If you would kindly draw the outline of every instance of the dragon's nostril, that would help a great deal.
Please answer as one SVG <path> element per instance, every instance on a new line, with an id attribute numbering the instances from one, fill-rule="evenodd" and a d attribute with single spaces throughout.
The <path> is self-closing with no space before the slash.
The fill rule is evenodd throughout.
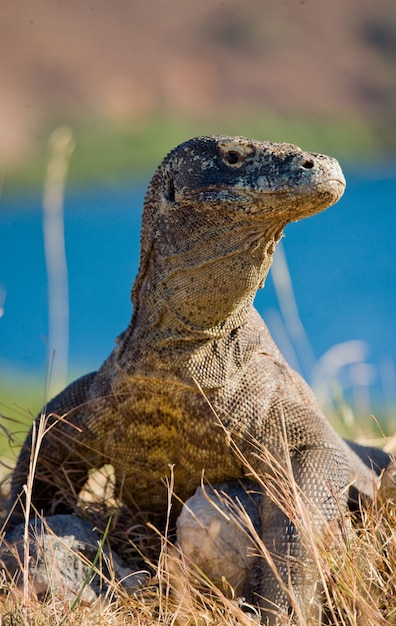
<path id="1" fill-rule="evenodd" d="M 312 169 L 314 166 L 314 161 L 309 159 L 306 159 L 301 163 L 301 167 L 304 169 Z"/>

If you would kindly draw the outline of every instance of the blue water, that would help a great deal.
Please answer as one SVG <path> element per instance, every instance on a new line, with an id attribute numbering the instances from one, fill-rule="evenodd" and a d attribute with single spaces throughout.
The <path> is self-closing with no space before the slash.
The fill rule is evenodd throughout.
<path id="1" fill-rule="evenodd" d="M 347 173 L 348 187 L 343 199 L 328 211 L 302 222 L 288 225 L 283 243 L 289 266 L 300 317 L 316 357 L 320 357 L 335 344 L 354 339 L 365 340 L 369 349 L 368 359 L 373 373 L 372 385 L 378 389 L 382 385 L 381 371 L 391 372 L 396 359 L 396 291 L 395 287 L 396 271 L 396 173 L 381 177 Z M 128 323 L 131 313 L 130 288 L 138 267 L 140 218 L 145 185 L 138 187 L 99 188 L 67 192 L 65 203 L 65 230 L 69 279 L 70 307 L 70 370 L 73 375 L 97 368 L 113 347 L 114 339 Z M 0 199 L 0 304 L 5 290 L 4 314 L 0 319 L 0 372 L 44 373 L 47 359 L 45 338 L 48 334 L 47 287 L 41 217 L 41 199 L 38 195 L 10 197 L 4 194 Z M 278 327 L 278 306 L 272 280 L 268 278 L 265 288 L 257 295 L 256 306 L 269 323 L 286 353 L 288 348 Z M 294 354 L 287 355 L 293 362 Z"/>

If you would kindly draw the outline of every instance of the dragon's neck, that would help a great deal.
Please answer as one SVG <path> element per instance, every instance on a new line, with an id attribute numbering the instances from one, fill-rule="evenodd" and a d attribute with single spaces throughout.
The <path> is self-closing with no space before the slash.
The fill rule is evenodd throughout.
<path id="1" fill-rule="evenodd" d="M 146 364 L 143 369 L 152 368 L 161 363 L 161 367 L 170 368 L 179 361 L 185 362 L 194 351 L 201 350 L 209 343 L 226 341 L 227 337 L 242 327 L 251 309 L 256 292 L 264 283 L 270 267 L 276 243 L 281 236 L 283 228 L 263 223 L 252 225 L 251 219 L 244 224 L 225 225 L 222 231 L 211 232 L 207 229 L 201 234 L 184 232 L 175 228 L 178 238 L 170 244 L 169 238 L 159 236 L 152 247 L 143 275 L 138 275 L 134 295 L 134 314 L 130 327 L 121 338 L 118 350 L 118 362 L 125 367 L 133 361 L 133 367 L 137 368 L 149 359 L 150 365 Z"/>

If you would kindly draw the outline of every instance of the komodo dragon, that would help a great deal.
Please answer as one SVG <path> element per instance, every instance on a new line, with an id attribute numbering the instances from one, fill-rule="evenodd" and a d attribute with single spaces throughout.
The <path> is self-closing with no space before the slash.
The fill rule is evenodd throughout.
<path id="1" fill-rule="evenodd" d="M 346 504 L 348 487 L 352 482 L 364 494 L 373 495 L 373 473 L 330 426 L 305 382 L 286 364 L 253 304 L 256 291 L 264 285 L 277 241 L 288 223 L 316 214 L 339 200 L 345 188 L 344 176 L 336 159 L 303 151 L 295 145 L 256 141 L 240 137 L 208 136 L 191 139 L 172 150 L 158 168 L 150 184 L 144 203 L 139 272 L 132 290 L 133 319 L 100 369 L 73 382 L 45 407 L 50 427 L 41 445 L 32 495 L 34 508 L 47 514 L 71 511 L 62 495 L 74 488 L 76 494 L 84 484 L 89 470 L 110 462 L 115 468 L 117 494 L 129 508 L 165 515 L 167 498 L 166 481 L 173 466 L 175 494 L 184 501 L 193 494 L 203 478 L 211 484 L 242 478 L 247 470 L 234 448 L 234 442 L 248 462 L 264 481 L 272 469 L 257 453 L 256 441 L 281 460 L 289 456 L 293 474 L 319 528 L 337 517 Z M 273 608 L 281 615 L 293 612 L 287 586 L 307 616 L 315 593 L 315 575 L 304 574 L 310 561 L 295 523 L 264 494 L 261 509 L 262 537 L 280 572 L 277 578 L 265 558 L 258 558 L 247 587 L 269 624 L 278 623 Z M 13 477 L 11 527 L 23 518 L 23 486 L 27 479 L 32 441 L 31 433 L 21 451 Z"/>

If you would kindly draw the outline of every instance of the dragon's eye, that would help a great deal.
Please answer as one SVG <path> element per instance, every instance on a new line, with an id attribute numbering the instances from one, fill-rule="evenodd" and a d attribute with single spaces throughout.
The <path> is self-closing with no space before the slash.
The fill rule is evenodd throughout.
<path id="1" fill-rule="evenodd" d="M 246 139 L 245 143 L 241 140 L 231 142 L 227 141 L 223 142 L 219 141 L 218 148 L 220 157 L 223 163 L 224 164 L 232 169 L 238 169 L 246 162 L 246 158 L 254 154 L 254 147 Z"/>
<path id="2" fill-rule="evenodd" d="M 233 165 L 239 163 L 242 158 L 242 155 L 236 151 L 231 150 L 225 155 L 225 159 L 228 164 Z"/>

